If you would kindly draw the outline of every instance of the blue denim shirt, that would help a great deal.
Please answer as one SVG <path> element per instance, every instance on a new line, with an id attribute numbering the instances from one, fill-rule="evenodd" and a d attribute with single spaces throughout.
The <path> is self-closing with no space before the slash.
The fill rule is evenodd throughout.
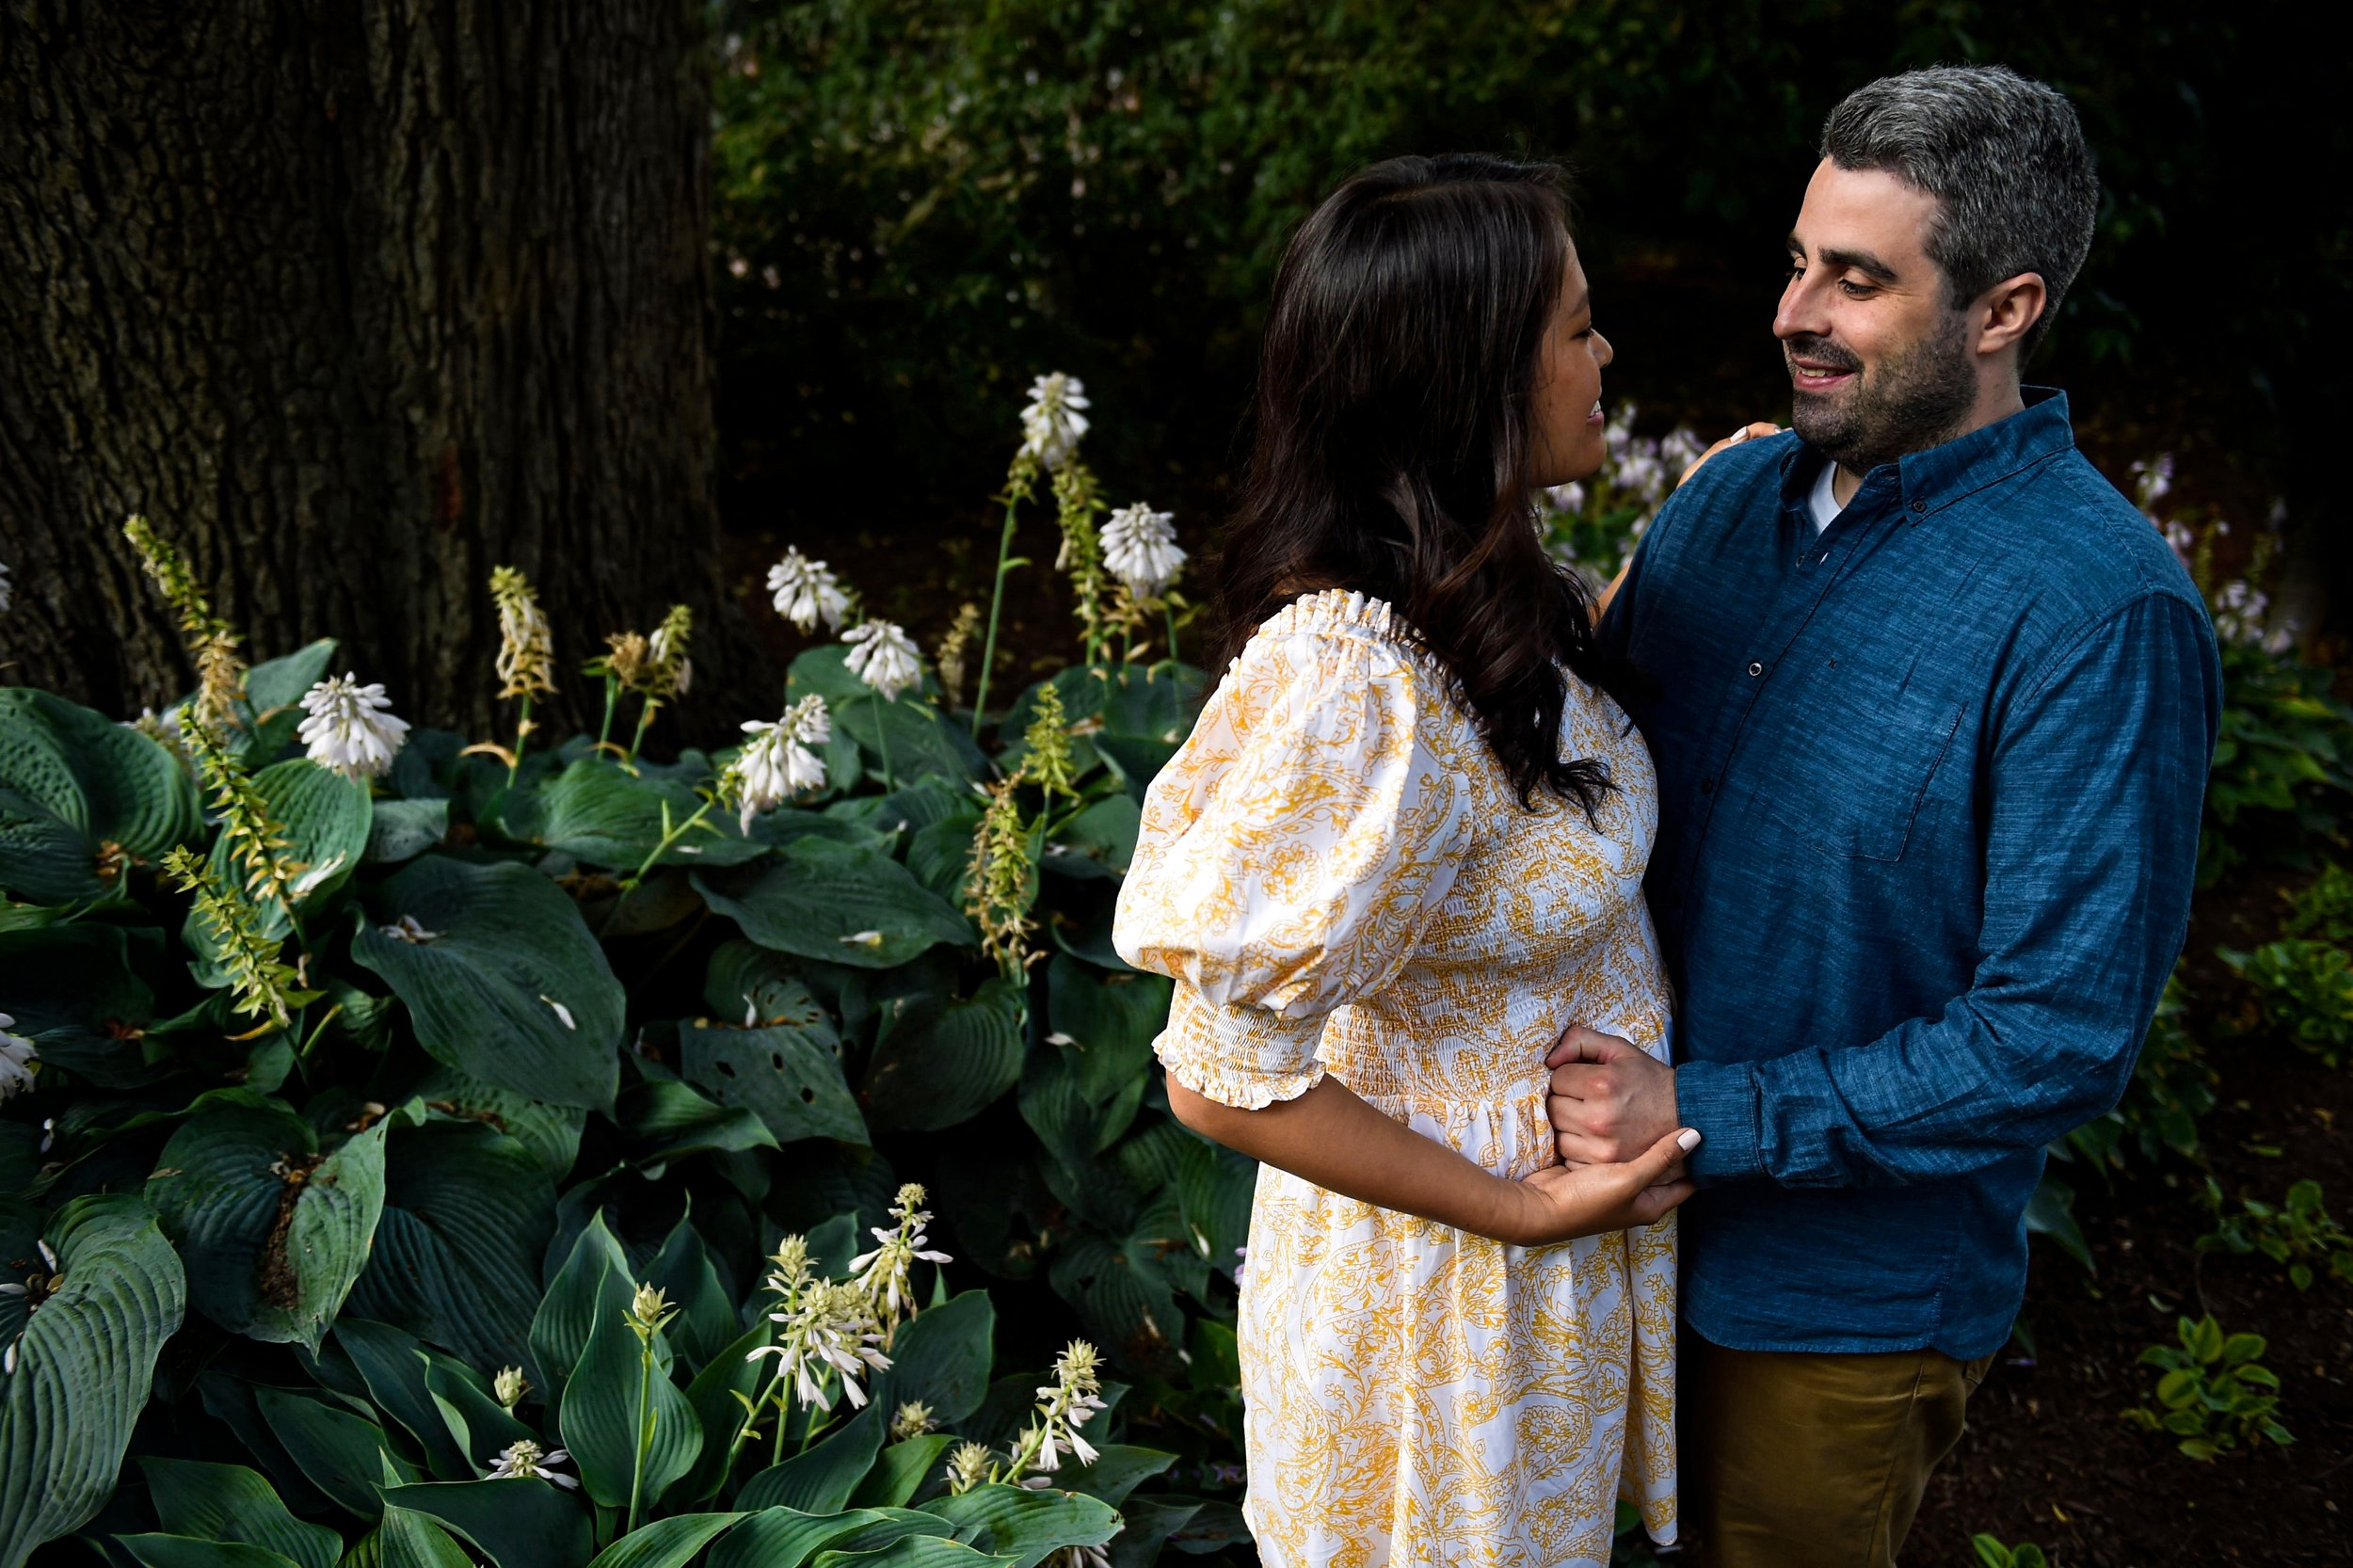
<path id="1" fill-rule="evenodd" d="M 1674 495 L 1642 542 L 1601 633 L 1653 686 L 1626 703 L 1657 762 L 1663 819 L 1646 886 L 1678 994 L 1678 1112 L 1705 1137 L 1691 1164 L 1704 1188 L 1683 1209 L 1684 1312 L 1698 1332 L 1726 1348 L 1858 1352 L 1934 1347 L 1967 1360 L 1999 1349 L 2022 1303 L 2026 1257 L 2023 1212 L 2043 1167 L 2042 1145 L 2117 1102 L 2186 931 L 2203 788 L 2218 727 L 2220 670 L 2201 597 L 2156 530 L 2075 451 L 2064 396 L 2031 388 L 2022 413 L 1869 472 L 1849 506 L 1817 537 L 1804 502 L 1825 458 L 1788 433 L 1727 449 Z"/>

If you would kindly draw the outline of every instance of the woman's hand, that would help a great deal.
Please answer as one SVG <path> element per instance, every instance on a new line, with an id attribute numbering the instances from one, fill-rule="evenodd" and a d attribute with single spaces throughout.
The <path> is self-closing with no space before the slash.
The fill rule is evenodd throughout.
<path id="1" fill-rule="evenodd" d="M 1489 1234 L 1518 1245 L 1535 1246 L 1652 1224 L 1689 1196 L 1694 1188 L 1679 1170 L 1683 1160 L 1702 1140 L 1696 1128 L 1678 1128 L 1638 1157 L 1623 1163 L 1544 1167 L 1510 1186 L 1511 1210 Z"/>
<path id="2" fill-rule="evenodd" d="M 1677 482 L 1677 486 L 1689 481 L 1707 461 L 1729 447 L 1752 439 L 1779 433 L 1781 427 L 1769 422 L 1756 422 L 1748 424 L 1709 447 L 1684 471 Z"/>

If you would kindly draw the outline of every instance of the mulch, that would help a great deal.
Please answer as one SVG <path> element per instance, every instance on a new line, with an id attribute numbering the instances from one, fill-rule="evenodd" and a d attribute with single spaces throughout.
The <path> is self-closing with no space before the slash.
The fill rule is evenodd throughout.
<path id="1" fill-rule="evenodd" d="M 2212 1228 L 2201 1173 L 2174 1160 L 2158 1174 L 2138 1161 L 2108 1186 L 2079 1165 L 2062 1174 L 2078 1191 L 2076 1213 L 2093 1255 L 2096 1273 L 2037 1238 L 2022 1324 L 2034 1348 L 2012 1343 L 1970 1404 L 1968 1434 L 1934 1479 L 1903 1560 L 1909 1565 L 1974 1564 L 1968 1539 L 1977 1531 L 2041 1545 L 2057 1568 L 2149 1568 L 2159 1564 L 2250 1563 L 2274 1568 L 2353 1562 L 2353 1288 L 2323 1277 L 2300 1292 L 2269 1258 L 2195 1252 L 2196 1239 Z M 2229 1197 L 2278 1202 L 2295 1180 L 2315 1178 L 2341 1224 L 2353 1216 L 2353 1067 L 2332 1068 L 2293 1047 L 2251 1036 L 2215 1038 L 2214 1017 L 2233 1006 L 2232 981 L 2211 956 L 2217 944 L 2247 949 L 2277 935 L 2280 877 L 2254 873 L 2236 891 L 2202 901 L 2188 947 L 2191 988 L 2201 1003 L 2191 1016 L 2219 1074 L 2218 1105 L 2201 1128 L 2212 1173 Z M 2170 1437 L 2132 1427 L 2119 1413 L 2149 1400 L 2157 1373 L 2135 1360 L 2145 1346 L 2174 1343 L 2176 1320 L 2212 1312 L 2226 1332 L 2257 1332 L 2270 1341 L 2265 1363 L 2282 1381 L 2279 1418 L 2297 1441 L 2291 1447 L 2235 1450 L 2206 1464 L 2180 1455 Z"/>

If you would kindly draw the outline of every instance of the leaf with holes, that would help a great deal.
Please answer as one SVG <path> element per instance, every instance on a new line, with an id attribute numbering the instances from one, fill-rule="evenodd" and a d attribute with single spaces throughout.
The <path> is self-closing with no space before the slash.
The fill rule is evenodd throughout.
<path id="1" fill-rule="evenodd" d="M 155 741 L 89 710 L 39 690 L 0 688 L 0 887 L 15 898 L 46 904 L 98 898 L 120 890 L 125 857 L 152 861 L 200 832 L 198 797 L 185 766 Z"/>
<path id="2" fill-rule="evenodd" d="M 738 1028 L 700 1018 L 683 1021 L 679 1030 L 682 1075 L 723 1105 L 742 1108 L 756 1113 L 779 1144 L 809 1138 L 824 1138 L 864 1144 L 869 1141 L 866 1126 L 844 1078 L 839 1052 L 839 1036 L 806 990 L 793 984 L 785 997 L 784 1021 L 761 1028 Z"/>
<path id="3" fill-rule="evenodd" d="M 405 867 L 376 891 L 352 939 L 352 958 L 383 977 L 410 1011 L 419 1041 L 428 1053 L 485 1081 L 555 1104 L 610 1110 L 616 1084 L 625 998 L 603 953 L 564 892 L 541 873 L 515 862 L 474 864 L 434 854 Z"/>

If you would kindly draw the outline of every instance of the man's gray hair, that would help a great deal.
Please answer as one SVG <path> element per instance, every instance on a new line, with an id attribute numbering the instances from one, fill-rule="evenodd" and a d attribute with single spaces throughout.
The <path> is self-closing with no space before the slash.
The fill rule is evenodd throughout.
<path id="1" fill-rule="evenodd" d="M 2041 343 L 2088 253 L 2099 200 L 2095 164 L 2072 104 L 2058 90 L 2003 67 L 1938 67 L 1881 78 L 1851 93 L 1833 111 L 1824 127 L 1820 153 L 1842 169 L 1883 169 L 1939 200 L 1926 241 L 1926 251 L 1943 271 L 1956 310 L 2003 279 L 2028 272 L 2040 273 L 2046 291 L 2045 310 L 2023 340 L 2021 361 Z"/>

